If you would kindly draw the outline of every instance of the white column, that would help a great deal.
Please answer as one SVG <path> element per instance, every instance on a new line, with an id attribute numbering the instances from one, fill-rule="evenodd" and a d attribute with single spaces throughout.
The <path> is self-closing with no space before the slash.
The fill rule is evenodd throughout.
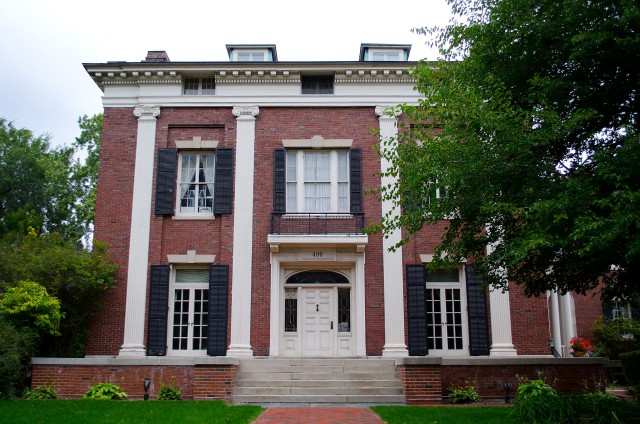
<path id="1" fill-rule="evenodd" d="M 356 356 L 361 357 L 366 357 L 366 329 L 365 306 L 365 273 L 364 269 L 365 265 L 365 259 L 364 246 L 359 246 L 357 250 L 362 250 L 362 253 L 357 256 L 355 266 L 355 301 L 356 305 L 355 316 L 356 323 L 355 328 L 356 329 L 355 352 Z"/>
<path id="2" fill-rule="evenodd" d="M 382 356 L 389 357 L 397 357 L 408 356 L 408 352 L 404 337 L 404 311 L 402 259 L 402 247 L 393 252 L 388 250 L 401 240 L 401 230 L 397 229 L 383 239 L 383 265 L 385 324 L 385 344 L 383 348 Z M 394 139 L 398 134 L 396 120 L 400 114 L 400 110 L 383 106 L 378 106 L 374 109 L 379 117 L 380 133 L 380 141 Z M 382 213 L 384 217 L 390 213 L 392 217 L 400 214 L 400 210 L 389 200 L 382 200 Z M 381 186 L 389 186 L 395 182 L 396 178 L 384 175 L 381 180 Z M 391 168 L 391 163 L 383 157 L 381 161 L 381 173 L 385 173 Z M 397 144 L 389 145 L 381 142 L 382 152 L 395 151 Z"/>
<path id="3" fill-rule="evenodd" d="M 550 291 L 548 295 L 549 296 L 550 310 L 550 319 L 552 332 L 553 344 L 554 349 L 562 356 L 564 356 L 563 349 L 564 344 L 562 338 L 561 328 L 560 321 L 560 313 L 558 297 L 558 293 L 555 291 Z"/>
<path id="4" fill-rule="evenodd" d="M 281 320 L 281 306 L 280 301 L 281 297 L 280 288 L 280 264 L 279 255 L 275 252 L 272 251 L 270 255 L 271 257 L 271 286 L 270 294 L 271 298 L 270 307 L 270 334 L 269 355 L 274 357 L 279 355 L 279 346 L 280 336 L 284 328 L 284 325 Z"/>
<path id="5" fill-rule="evenodd" d="M 145 320 L 147 275 L 153 174 L 156 128 L 157 117 L 160 113 L 159 107 L 145 105 L 134 108 L 134 114 L 138 119 L 137 137 L 130 233 L 128 267 L 125 317 L 124 342 L 120 349 L 119 356 L 145 356 L 144 334 Z"/>
<path id="6" fill-rule="evenodd" d="M 259 111 L 258 106 L 234 107 L 232 113 L 237 117 L 236 128 L 236 157 L 235 176 L 233 250 L 232 275 L 231 338 L 227 353 L 231 357 L 249 357 L 253 356 L 252 348 L 250 342 L 251 319 L 252 269 L 253 211 L 255 121 Z"/>
<path id="7" fill-rule="evenodd" d="M 561 323 L 563 343 L 563 356 L 567 357 L 571 356 L 570 347 L 570 340 L 576 336 L 575 325 L 575 317 L 571 295 L 569 292 L 564 295 L 559 295 L 559 299 L 561 306 Z"/>
<path id="8" fill-rule="evenodd" d="M 492 288 L 490 291 L 490 307 L 491 319 L 492 341 L 490 356 L 516 356 L 517 352 L 512 342 L 511 318 L 510 313 L 510 306 L 509 291 L 504 291 Z M 494 246 L 490 245 L 486 247 L 488 256 L 494 250 Z"/>

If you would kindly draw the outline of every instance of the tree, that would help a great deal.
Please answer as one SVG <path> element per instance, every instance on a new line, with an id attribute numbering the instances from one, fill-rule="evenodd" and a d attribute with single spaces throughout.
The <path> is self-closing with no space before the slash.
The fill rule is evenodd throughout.
<path id="1" fill-rule="evenodd" d="M 86 228 L 85 234 L 92 232 L 93 223 L 95 214 L 96 193 L 99 163 L 100 145 L 102 131 L 103 117 L 102 113 L 91 116 L 84 115 L 78 119 L 78 123 L 81 130 L 80 136 L 76 138 L 74 146 L 77 151 L 82 151 L 87 154 L 83 164 L 78 163 L 74 173 L 74 177 L 77 186 L 82 187 L 76 206 L 75 210 L 79 220 L 85 224 Z"/>
<path id="2" fill-rule="evenodd" d="M 380 189 L 380 197 L 393 200 L 404 211 L 400 216 L 386 215 L 376 229 L 388 232 L 398 228 L 404 229 L 401 245 L 424 226 L 451 219 L 436 251 L 435 266 L 449 266 L 463 258 L 471 258 L 481 266 L 487 283 L 506 289 L 506 281 L 524 286 L 526 295 L 537 295 L 547 290 L 584 292 L 602 288 L 604 296 L 630 298 L 640 293 L 637 277 L 640 273 L 640 5 L 636 0 L 448 0 L 456 19 L 444 28 L 422 28 L 417 31 L 431 36 L 444 59 L 438 62 L 421 62 L 413 71 L 417 89 L 425 96 L 417 105 L 401 105 L 407 120 L 399 125 L 398 138 L 382 141 L 398 148 L 380 153 L 393 163 L 389 175 L 399 176 L 396 184 Z"/>

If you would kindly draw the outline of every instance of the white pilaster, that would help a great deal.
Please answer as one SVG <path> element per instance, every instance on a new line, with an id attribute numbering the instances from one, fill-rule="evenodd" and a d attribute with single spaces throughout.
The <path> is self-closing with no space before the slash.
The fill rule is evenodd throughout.
<path id="1" fill-rule="evenodd" d="M 153 167 L 157 117 L 160 113 L 160 107 L 143 105 L 135 108 L 133 113 L 138 119 L 137 137 L 130 233 L 124 336 L 124 343 L 121 348 L 118 356 L 145 356 L 144 335 L 144 327 L 149 244 L 150 222 L 153 179 Z"/>
<path id="2" fill-rule="evenodd" d="M 355 292 L 356 312 L 355 310 L 356 329 L 355 352 L 357 357 L 366 357 L 366 330 L 365 307 L 365 273 L 364 269 L 365 265 L 365 255 L 364 252 L 357 256 L 355 267 Z"/>
<path id="3" fill-rule="evenodd" d="M 249 357 L 253 356 L 250 340 L 251 319 L 252 255 L 253 228 L 254 172 L 255 121 L 259 111 L 258 106 L 233 107 L 233 115 L 237 117 L 236 126 L 236 159 L 235 176 L 233 249 L 232 282 L 231 338 L 227 356 L 234 357 Z"/>
<path id="4" fill-rule="evenodd" d="M 270 254 L 271 260 L 271 288 L 270 293 L 271 297 L 270 304 L 270 334 L 269 355 L 273 357 L 279 356 L 279 345 L 281 332 L 284 327 L 280 320 L 280 311 L 281 305 L 280 300 L 282 296 L 280 292 L 280 262 L 279 255 L 272 253 Z"/>
<path id="5" fill-rule="evenodd" d="M 385 322 L 385 344 L 383 348 L 382 356 L 389 357 L 399 357 L 408 356 L 408 352 L 404 337 L 404 309 L 403 292 L 402 251 L 401 247 L 392 252 L 389 249 L 401 240 L 401 231 L 397 229 L 383 239 L 383 267 Z M 399 109 L 382 106 L 378 106 L 374 109 L 379 117 L 380 135 L 381 141 L 395 140 L 397 133 L 397 118 L 401 113 Z M 389 200 L 382 200 L 382 216 L 389 214 L 396 216 L 400 214 L 400 210 Z M 396 151 L 397 143 L 389 144 L 381 143 L 382 152 Z M 389 176 L 383 176 L 381 182 L 382 186 L 388 186 L 395 183 L 396 178 Z M 391 168 L 391 163 L 383 157 L 381 161 L 381 173 L 385 173 Z"/>
<path id="6" fill-rule="evenodd" d="M 510 306 L 509 291 L 504 291 L 497 289 L 491 289 L 489 298 L 490 304 L 491 321 L 492 339 L 492 343 L 490 351 L 490 356 L 516 356 L 517 352 L 512 342 L 511 318 L 510 313 Z M 494 246 L 490 245 L 486 247 L 488 256 L 494 250 Z"/>

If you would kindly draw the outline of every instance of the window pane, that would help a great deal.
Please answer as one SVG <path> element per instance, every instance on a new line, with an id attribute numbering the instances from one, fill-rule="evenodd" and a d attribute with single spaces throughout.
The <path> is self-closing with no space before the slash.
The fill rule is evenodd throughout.
<path id="1" fill-rule="evenodd" d="M 346 288 L 338 288 L 338 332 L 350 332 L 350 289 Z"/>
<path id="2" fill-rule="evenodd" d="M 338 179 L 340 182 L 344 182 L 348 181 L 348 153 L 345 151 L 338 151 Z"/>
<path id="3" fill-rule="evenodd" d="M 297 289 L 285 289 L 285 332 L 297 332 Z"/>
<path id="4" fill-rule="evenodd" d="M 198 94 L 198 90 L 199 80 L 198 78 L 185 78 L 184 81 L 184 94 L 187 95 L 196 95 Z"/>
<path id="5" fill-rule="evenodd" d="M 208 284 L 209 280 L 209 271 L 206 269 L 177 269 L 176 272 L 176 283 L 180 284 L 183 283 L 204 283 Z"/>
<path id="6" fill-rule="evenodd" d="M 426 274 L 426 282 L 459 282 L 459 272 L 457 269 L 451 270 L 447 270 L 442 269 L 438 270 L 429 270 Z"/>
<path id="7" fill-rule="evenodd" d="M 293 182 L 297 181 L 297 151 L 286 151 L 286 182 Z"/>
<path id="8" fill-rule="evenodd" d="M 202 89 L 201 94 L 206 95 L 211 95 L 215 94 L 215 78 L 202 78 Z"/>
<path id="9" fill-rule="evenodd" d="M 286 200 L 287 198 L 286 211 L 289 212 L 297 212 L 298 207 L 297 206 L 297 185 L 294 181 L 293 183 L 287 183 L 286 188 Z"/>
<path id="10" fill-rule="evenodd" d="M 349 183 L 338 183 L 338 212 L 349 212 L 350 207 L 349 202 Z"/>

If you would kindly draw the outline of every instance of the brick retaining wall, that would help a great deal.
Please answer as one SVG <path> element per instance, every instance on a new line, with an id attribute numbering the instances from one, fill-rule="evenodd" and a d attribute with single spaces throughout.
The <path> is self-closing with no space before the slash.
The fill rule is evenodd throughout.
<path id="1" fill-rule="evenodd" d="M 144 394 L 143 383 L 145 379 L 151 379 L 151 385 L 149 390 L 150 398 L 154 399 L 160 387 L 160 383 L 175 384 L 182 388 L 182 398 L 186 400 L 230 400 L 238 364 L 237 360 L 228 358 L 205 361 L 160 359 L 162 360 L 137 360 L 109 358 L 80 358 L 76 359 L 56 358 L 33 358 L 32 367 L 32 388 L 42 385 L 53 385 L 60 398 L 80 398 L 92 385 L 107 381 L 118 385 L 123 388 L 132 400 L 142 399 Z"/>

